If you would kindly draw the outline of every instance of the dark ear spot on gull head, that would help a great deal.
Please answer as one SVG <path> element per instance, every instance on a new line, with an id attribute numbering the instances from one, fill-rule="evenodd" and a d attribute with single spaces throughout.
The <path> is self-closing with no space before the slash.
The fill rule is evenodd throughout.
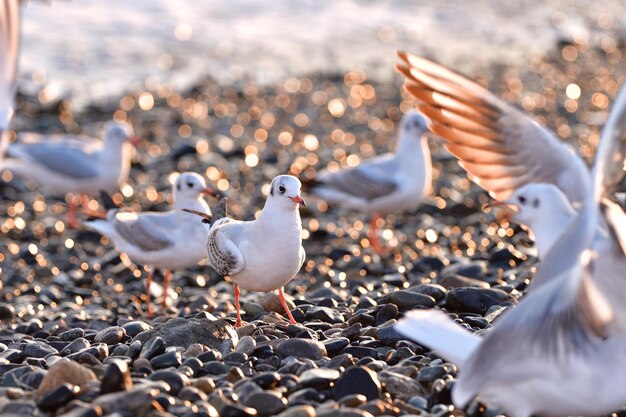
<path id="1" fill-rule="evenodd" d="M 533 207 L 535 208 L 539 208 L 540 204 L 540 200 L 538 199 L 534 199 L 533 203 Z"/>

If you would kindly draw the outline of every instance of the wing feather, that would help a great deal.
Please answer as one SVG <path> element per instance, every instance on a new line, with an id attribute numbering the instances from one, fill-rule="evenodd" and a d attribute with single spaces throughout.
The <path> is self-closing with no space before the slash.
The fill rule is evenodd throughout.
<path id="1" fill-rule="evenodd" d="M 589 173 L 583 161 L 549 131 L 535 122 L 521 111 L 497 98 L 486 89 L 438 64 L 415 55 L 398 52 L 402 62 L 396 67 L 406 78 L 405 89 L 420 101 L 419 109 L 431 119 L 431 130 L 442 137 L 448 144 L 447 149 L 466 167 L 474 165 L 489 165 L 490 180 L 500 177 L 501 181 L 486 181 L 481 176 L 481 170 L 475 169 L 471 172 L 475 181 L 498 199 L 506 199 L 519 187 L 526 184 L 539 182 L 555 184 L 564 192 L 572 203 L 582 202 L 590 188 Z"/>

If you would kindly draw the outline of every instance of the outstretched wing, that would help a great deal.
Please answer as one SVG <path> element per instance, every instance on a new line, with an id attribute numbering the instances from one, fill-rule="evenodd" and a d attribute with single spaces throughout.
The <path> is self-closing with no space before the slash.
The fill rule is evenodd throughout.
<path id="1" fill-rule="evenodd" d="M 18 55 L 19 51 L 19 9 L 18 0 L 1 0 L 0 3 L 0 162 L 4 157 L 8 144 L 8 137 L 6 133 L 13 110 L 16 87 L 16 80 Z"/>
<path id="2" fill-rule="evenodd" d="M 454 155 L 473 181 L 488 191 L 496 199 L 505 200 L 518 188 L 529 183 L 552 183 L 559 187 L 572 203 L 582 202 L 589 188 L 589 173 L 583 161 L 550 132 L 516 108 L 501 101 L 486 89 L 438 64 L 415 55 L 399 52 L 402 62 L 396 67 L 406 78 L 405 90 L 420 100 L 418 108 L 431 119 L 430 130 L 445 139 L 447 150 Z"/>

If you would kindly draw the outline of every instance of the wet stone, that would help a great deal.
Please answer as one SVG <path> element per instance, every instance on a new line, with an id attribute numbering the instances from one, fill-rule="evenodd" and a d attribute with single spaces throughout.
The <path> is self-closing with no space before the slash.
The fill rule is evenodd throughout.
<path id="1" fill-rule="evenodd" d="M 315 368 L 316 369 L 311 369 L 304 372 L 300 375 L 300 386 L 304 388 L 306 387 L 310 387 L 318 389 L 322 389 L 326 388 L 331 385 L 331 383 L 338 379 L 340 375 L 339 371 L 333 369 Z"/>
<path id="2" fill-rule="evenodd" d="M 24 354 L 29 357 L 42 358 L 48 355 L 53 354 L 57 354 L 58 350 L 44 343 L 40 342 L 34 342 L 32 343 L 28 343 L 24 348 Z"/>
<path id="3" fill-rule="evenodd" d="M 176 351 L 169 351 L 157 356 L 153 357 L 150 361 L 151 366 L 155 369 L 161 369 L 171 367 L 179 367 L 182 363 L 182 356 L 180 352 Z"/>
<path id="4" fill-rule="evenodd" d="M 181 389 L 185 386 L 189 384 L 189 379 L 185 376 L 175 371 L 167 370 L 160 370 L 151 374 L 148 378 L 153 381 L 163 381 L 167 383 L 171 388 L 171 394 L 176 396 Z"/>
<path id="5" fill-rule="evenodd" d="M 433 382 L 436 379 L 444 376 L 447 372 L 444 366 L 430 366 L 422 368 L 419 373 L 417 380 L 422 383 L 428 384 Z"/>
<path id="6" fill-rule="evenodd" d="M 273 416 L 287 408 L 287 400 L 282 397 L 277 393 L 272 391 L 265 392 L 260 392 L 252 394 L 245 400 L 244 405 L 245 405 L 256 410 L 259 416 Z"/>
<path id="7" fill-rule="evenodd" d="M 481 315 L 486 313 L 489 308 L 509 300 L 508 294 L 503 291 L 495 289 L 469 288 L 458 288 L 450 291 L 446 297 L 446 307 L 454 311 L 476 313 Z"/>
<path id="8" fill-rule="evenodd" d="M 308 339 L 287 339 L 282 342 L 276 347 L 276 351 L 280 356 L 284 358 L 292 356 L 299 358 L 305 358 L 315 360 L 321 359 L 323 357 L 327 354 L 325 346 L 321 342 Z"/>
<path id="9" fill-rule="evenodd" d="M 121 326 L 124 330 L 128 336 L 133 337 L 137 336 L 139 333 L 150 330 L 150 325 L 142 321 L 131 321 Z"/>
<path id="10" fill-rule="evenodd" d="M 309 308 L 306 312 L 306 320 L 317 320 L 328 323 L 341 323 L 345 321 L 341 313 L 331 308 L 325 307 L 316 307 Z"/>
<path id="11" fill-rule="evenodd" d="M 120 391 L 127 391 L 132 389 L 133 385 L 128 364 L 124 361 L 115 359 L 108 362 L 101 382 L 101 394 L 105 394 Z"/>
<path id="12" fill-rule="evenodd" d="M 255 409 L 241 405 L 232 404 L 228 404 L 220 410 L 220 417 L 254 417 L 259 415 Z"/>
<path id="13" fill-rule="evenodd" d="M 151 339 L 143 345 L 139 357 L 142 358 L 150 359 L 161 354 L 165 352 L 166 347 L 166 343 L 164 339 L 158 336 Z"/>
<path id="14" fill-rule="evenodd" d="M 437 302 L 438 302 L 444 299 L 447 293 L 447 289 L 440 285 L 430 283 L 432 284 L 421 284 L 414 287 L 411 287 L 407 290 L 414 292 L 426 295 L 431 297 Z"/>
<path id="15" fill-rule="evenodd" d="M 14 318 L 15 314 L 15 309 L 12 305 L 4 303 L 0 303 L 0 320 L 10 320 Z"/>
<path id="16" fill-rule="evenodd" d="M 126 335 L 125 331 L 122 327 L 116 326 L 112 326 L 99 331 L 96 335 L 94 339 L 94 343 L 103 343 L 109 345 L 113 345 L 118 343 L 122 341 Z"/>
<path id="17" fill-rule="evenodd" d="M 75 328 L 64 331 L 60 334 L 59 335 L 59 336 L 62 341 L 66 341 L 70 342 L 75 340 L 76 339 L 84 337 L 84 330 L 81 328 Z"/>
<path id="18" fill-rule="evenodd" d="M 62 352 L 64 354 L 75 353 L 87 348 L 91 346 L 90 342 L 85 339 L 86 338 L 81 337 L 74 340 L 67 345 Z"/>
<path id="19" fill-rule="evenodd" d="M 343 349 L 342 353 L 350 354 L 356 358 L 372 358 L 377 359 L 379 356 L 379 352 L 374 348 L 359 346 L 349 346 Z"/>
<path id="20" fill-rule="evenodd" d="M 376 336 L 380 342 L 390 346 L 394 346 L 397 342 L 402 340 L 406 338 L 406 337 L 399 333 L 395 328 L 395 326 L 388 326 L 383 328 L 376 330 Z"/>
<path id="21" fill-rule="evenodd" d="M 185 319 L 180 317 L 176 317 L 162 324 L 155 326 L 155 328 L 141 333 L 136 336 L 134 340 L 139 340 L 144 343 L 157 337 L 161 337 L 167 346 L 179 346 L 185 348 L 195 343 L 199 343 L 218 350 L 224 341 L 231 341 L 235 346 L 239 340 L 236 332 L 232 325 L 226 320 L 193 319 Z"/>
<path id="22" fill-rule="evenodd" d="M 333 395 L 336 400 L 340 400 L 348 395 L 361 394 L 365 396 L 369 400 L 378 399 L 381 395 L 381 384 L 375 372 L 363 366 L 354 366 L 349 368 L 340 376 L 332 390 Z"/>
<path id="23" fill-rule="evenodd" d="M 236 347 L 236 352 L 241 353 L 248 355 L 252 354 L 256 348 L 256 342 L 252 337 L 248 336 L 241 337 Z"/>
<path id="24" fill-rule="evenodd" d="M 394 304 L 385 304 L 381 306 L 376 315 L 376 325 L 379 325 L 393 319 L 397 319 L 399 312 L 398 306 Z"/>
<path id="25" fill-rule="evenodd" d="M 63 383 L 57 387 L 46 392 L 39 400 L 37 404 L 41 409 L 48 411 L 53 411 L 68 403 L 70 401 L 75 398 L 79 390 L 79 387 L 67 383 Z"/>
<path id="26" fill-rule="evenodd" d="M 343 337 L 334 337 L 336 338 L 328 339 L 322 342 L 327 350 L 328 356 L 332 357 L 339 353 L 339 352 L 350 344 L 350 339 Z"/>
<path id="27" fill-rule="evenodd" d="M 281 375 L 275 372 L 264 372 L 253 376 L 252 380 L 263 389 L 271 389 L 275 387 L 280 383 L 281 379 Z"/>
<path id="28" fill-rule="evenodd" d="M 489 288 L 490 286 L 487 282 L 477 279 L 472 278 L 457 274 L 449 274 L 440 278 L 438 281 L 439 284 L 448 289 L 467 287 Z"/>
<path id="29" fill-rule="evenodd" d="M 406 290 L 398 290 L 391 293 L 389 297 L 388 301 L 396 305 L 400 309 L 425 308 L 431 308 L 435 306 L 435 301 L 432 297 L 422 294 L 413 292 Z"/>

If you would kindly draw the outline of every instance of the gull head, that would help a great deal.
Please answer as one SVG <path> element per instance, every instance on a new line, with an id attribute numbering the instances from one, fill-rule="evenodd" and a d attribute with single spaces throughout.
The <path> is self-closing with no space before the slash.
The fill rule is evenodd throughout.
<path id="1" fill-rule="evenodd" d="M 424 115 L 417 111 L 410 111 L 403 116 L 400 125 L 400 131 L 402 135 L 408 135 L 413 136 L 417 139 L 421 138 L 422 134 L 428 129 L 428 121 Z"/>
<path id="2" fill-rule="evenodd" d="M 530 183 L 518 189 L 505 201 L 500 204 L 505 205 L 513 208 L 514 212 L 510 217 L 510 220 L 527 226 L 534 229 L 546 220 L 548 220 L 552 223 L 560 223 L 559 218 L 561 217 L 565 218 L 575 214 L 575 212 L 564 193 L 556 186 L 552 184 L 540 183 Z"/>
<path id="3" fill-rule="evenodd" d="M 115 121 L 111 121 L 106 124 L 105 129 L 105 141 L 109 142 L 118 143 L 123 143 L 129 141 L 134 144 L 138 143 L 140 139 L 134 135 L 134 131 L 132 126 L 128 123 Z"/>
<path id="4" fill-rule="evenodd" d="M 176 178 L 172 186 L 172 192 L 174 196 L 174 202 L 180 202 L 189 201 L 197 199 L 202 194 L 206 194 L 214 196 L 219 196 L 218 192 L 207 186 L 206 182 L 203 177 L 196 173 L 192 172 L 184 172 L 179 175 Z"/>
<path id="5" fill-rule="evenodd" d="M 302 184 L 296 177 L 288 175 L 279 175 L 273 179 L 270 189 L 270 194 L 267 199 L 278 205 L 283 206 L 288 208 L 300 205 L 303 206 L 307 206 L 301 195 L 301 190 Z"/>

